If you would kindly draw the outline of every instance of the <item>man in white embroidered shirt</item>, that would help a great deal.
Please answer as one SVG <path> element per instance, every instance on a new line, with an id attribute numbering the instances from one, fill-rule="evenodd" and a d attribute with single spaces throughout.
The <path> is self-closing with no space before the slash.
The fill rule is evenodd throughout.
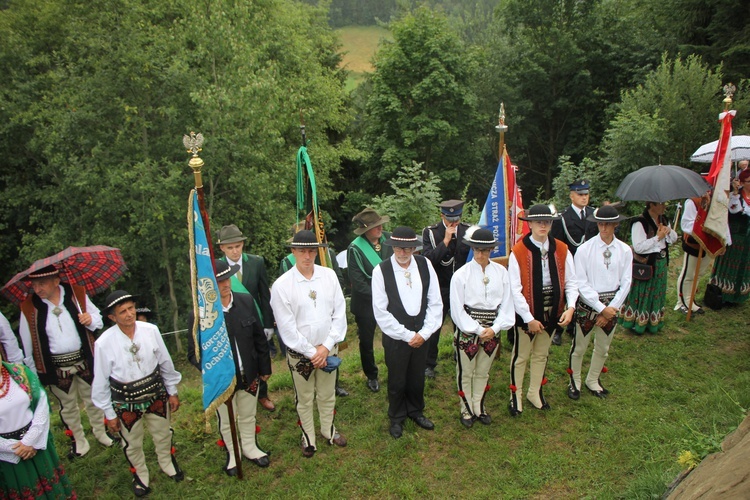
<path id="1" fill-rule="evenodd" d="M 337 357 L 339 343 L 344 340 L 347 327 L 344 295 L 334 270 L 313 264 L 320 248 L 327 245 L 319 243 L 311 230 L 302 230 L 295 234 L 290 245 L 296 265 L 276 280 L 271 291 L 271 305 L 279 333 L 287 349 L 287 360 L 292 376 L 296 397 L 296 407 L 302 432 L 301 452 L 306 459 L 312 457 L 317 449 L 313 412 L 313 400 L 317 398 L 321 435 L 329 443 L 342 447 L 347 445 L 347 439 L 337 431 L 334 425 L 336 371 L 341 359 Z"/>
<path id="2" fill-rule="evenodd" d="M 403 422 L 408 416 L 419 426 L 427 430 L 434 430 L 434 424 L 423 414 L 424 402 L 425 369 L 428 355 L 427 339 L 438 331 L 443 319 L 443 308 L 438 278 L 430 262 L 425 257 L 412 255 L 417 245 L 416 234 L 410 227 L 397 227 L 384 243 L 394 248 L 394 255 L 382 262 L 373 270 L 372 279 L 373 310 L 375 318 L 384 335 L 382 339 L 388 371 L 388 389 L 390 428 L 390 435 L 397 440 L 402 436 Z"/>
<path id="3" fill-rule="evenodd" d="M 148 426 L 153 442 L 159 465 L 163 472 L 176 482 L 183 481 L 184 475 L 177 464 L 172 443 L 173 431 L 170 424 L 171 414 L 179 409 L 177 386 L 181 379 L 181 373 L 177 372 L 157 326 L 150 323 L 137 321 L 134 296 L 123 290 L 118 290 L 109 294 L 106 299 L 106 312 L 115 325 L 106 330 L 95 342 L 96 363 L 92 391 L 92 402 L 104 412 L 108 429 L 122 438 L 123 449 L 133 475 L 133 492 L 138 498 L 147 495 L 151 490 L 149 486 L 150 480 L 143 449 L 144 425 Z"/>
<path id="4" fill-rule="evenodd" d="M 618 312 L 629 294 L 632 278 L 632 252 L 629 246 L 615 237 L 615 231 L 620 221 L 624 219 L 612 205 L 606 205 L 594 211 L 588 219 L 598 225 L 599 234 L 579 247 L 574 259 L 577 280 L 579 284 L 579 299 L 576 314 L 576 332 L 570 351 L 568 371 L 570 378 L 568 396 L 575 400 L 580 398 L 582 361 L 592 336 L 594 337 L 594 348 L 588 373 L 585 382 L 587 388 L 595 397 L 604 398 L 609 392 L 600 383 L 600 375 L 603 371 L 616 324 Z"/>

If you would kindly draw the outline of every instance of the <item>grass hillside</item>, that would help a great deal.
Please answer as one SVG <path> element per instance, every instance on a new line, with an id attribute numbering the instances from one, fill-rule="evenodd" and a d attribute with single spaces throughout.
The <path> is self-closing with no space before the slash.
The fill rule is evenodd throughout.
<path id="1" fill-rule="evenodd" d="M 437 424 L 434 432 L 423 431 L 409 421 L 400 440 L 389 437 L 385 385 L 387 377 L 379 336 L 375 344 L 383 389 L 377 395 L 368 391 L 360 368 L 355 325 L 350 320 L 349 347 L 343 351 L 341 382 L 352 394 L 337 401 L 336 427 L 350 440 L 347 448 L 332 448 L 323 443 L 311 460 L 301 456 L 291 377 L 285 362 L 277 357 L 269 384 L 271 396 L 278 407 L 274 414 L 258 409 L 259 445 L 271 453 L 271 466 L 265 470 L 245 461 L 243 482 L 223 475 L 224 453 L 218 448 L 215 418 L 210 433 L 204 433 L 199 373 L 176 354 L 175 358 L 184 378 L 179 390 L 182 406 L 174 417 L 176 455 L 188 479 L 177 485 L 160 473 L 148 436 L 146 447 L 154 498 L 385 498 L 658 498 L 683 467 L 677 458 L 700 457 L 717 450 L 722 438 L 739 424 L 750 404 L 750 304 L 694 317 L 690 323 L 670 309 L 665 329 L 660 334 L 639 336 L 617 329 L 602 382 L 612 393 L 603 401 L 583 392 L 578 402 L 566 397 L 568 346 L 551 346 L 546 396 L 553 409 L 545 413 L 527 407 L 521 417 L 513 420 L 507 413 L 509 348 L 505 339 L 491 374 L 488 407 L 494 422 L 465 429 L 459 422 L 459 401 L 456 393 L 449 328 L 443 328 L 437 380 L 426 382 L 426 413 Z M 130 496 L 130 474 L 121 450 L 101 448 L 93 438 L 90 456 L 70 462 L 62 459 L 81 498 L 126 498 Z M 68 450 L 55 412 L 52 423 L 59 450 Z M 670 289 L 666 304 L 674 304 L 674 292 Z M 682 259 L 673 258 L 673 269 Z M 669 287 L 674 287 L 674 268 Z"/>
<path id="2" fill-rule="evenodd" d="M 363 80 L 365 73 L 371 72 L 373 69 L 371 62 L 372 58 L 376 52 L 381 39 L 391 39 L 390 32 L 386 29 L 376 26 L 348 26 L 336 30 L 340 38 L 343 45 L 341 50 L 345 53 L 342 62 L 342 66 L 351 72 L 347 82 L 347 89 L 352 90 Z"/>

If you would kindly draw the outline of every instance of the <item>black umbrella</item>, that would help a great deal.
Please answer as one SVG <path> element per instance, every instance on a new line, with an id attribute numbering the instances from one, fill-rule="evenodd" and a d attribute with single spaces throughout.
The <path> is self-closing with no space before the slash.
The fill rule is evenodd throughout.
<path id="1" fill-rule="evenodd" d="M 710 185 L 697 173 L 689 169 L 673 165 L 657 165 L 644 167 L 627 175 L 616 191 L 616 196 L 626 201 L 638 201 L 665 202 L 671 200 L 689 198 L 702 196 L 710 189 Z"/>

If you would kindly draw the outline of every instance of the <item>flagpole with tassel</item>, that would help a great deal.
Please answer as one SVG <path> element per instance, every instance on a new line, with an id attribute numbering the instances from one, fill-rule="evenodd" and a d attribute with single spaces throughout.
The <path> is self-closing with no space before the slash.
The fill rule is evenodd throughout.
<path id="1" fill-rule="evenodd" d="M 203 160 L 199 156 L 204 139 L 201 133 L 191 132 L 189 136 L 183 135 L 183 144 L 192 156 L 188 163 L 194 175 L 194 191 L 197 198 L 200 215 L 205 229 L 205 241 L 212 268 L 215 276 L 214 257 L 208 214 L 205 209 L 202 175 Z M 212 414 L 217 402 L 226 397 L 224 403 L 227 407 L 230 430 L 233 447 L 238 479 L 243 479 L 242 466 L 232 401 L 236 380 L 234 379 L 228 389 L 212 403 L 206 411 L 206 429 L 210 430 L 208 415 Z M 193 288 L 194 323 L 193 332 L 189 332 L 195 338 L 196 359 L 202 359 L 201 352 L 201 344 L 198 332 L 198 325 L 201 318 L 196 293 L 197 285 L 195 277 L 191 276 Z M 191 259 L 195 258 L 195 244 L 192 224 L 194 215 L 191 207 L 188 212 L 191 246 Z"/>

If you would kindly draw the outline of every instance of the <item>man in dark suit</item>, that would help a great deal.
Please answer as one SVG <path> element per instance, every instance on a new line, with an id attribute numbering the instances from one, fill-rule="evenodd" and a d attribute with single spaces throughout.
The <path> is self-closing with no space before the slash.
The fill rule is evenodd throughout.
<path id="1" fill-rule="evenodd" d="M 430 260 L 438 277 L 443 307 L 443 322 L 450 311 L 450 282 L 454 272 L 466 263 L 470 249 L 462 240 L 469 225 L 461 222 L 462 210 L 465 202 L 461 200 L 446 200 L 439 205 L 442 220 L 436 224 L 423 229 L 423 248 L 422 255 Z M 429 378 L 434 378 L 437 364 L 439 336 L 442 323 L 440 329 L 428 338 L 428 349 L 425 376 Z"/>
<path id="2" fill-rule="evenodd" d="M 268 339 L 272 338 L 274 323 L 273 313 L 270 304 L 270 289 L 264 259 L 260 256 L 243 252 L 246 238 L 235 224 L 221 227 L 219 232 L 217 244 L 225 256 L 221 258 L 231 266 L 239 266 L 238 272 L 230 278 L 232 291 L 240 293 L 249 293 L 254 298 L 256 310 Z M 275 411 L 275 406 L 268 396 L 267 384 L 261 380 L 258 396 L 258 401 L 267 411 Z"/>
<path id="3" fill-rule="evenodd" d="M 257 316 L 254 300 L 249 294 L 232 292 L 230 279 L 240 270 L 239 266 L 230 266 L 226 261 L 215 260 L 216 277 L 228 335 L 234 359 L 237 381 L 235 392 L 232 402 L 240 446 L 242 455 L 260 467 L 268 467 L 269 463 L 268 455 L 258 448 L 256 438 L 256 420 L 257 398 L 260 382 L 266 382 L 272 373 L 267 339 Z M 227 405 L 221 404 L 217 411 L 220 433 L 227 455 L 227 459 L 224 470 L 227 475 L 234 477 L 237 473 Z M 193 336 L 189 334 L 188 360 L 200 370 L 200 362 L 196 358 Z M 189 331 L 192 332 L 194 319 L 191 313 L 189 320 Z"/>
<path id="4" fill-rule="evenodd" d="M 551 229 L 550 236 L 567 244 L 568 248 L 573 256 L 578 248 L 585 242 L 598 234 L 597 224 L 586 219 L 594 213 L 594 208 L 588 206 L 590 198 L 589 191 L 590 185 L 588 180 L 577 180 L 569 185 L 571 205 L 566 208 L 561 214 L 561 219 L 554 221 Z M 562 342 L 561 338 L 562 328 L 557 328 L 552 338 L 552 344 L 560 346 Z M 568 326 L 568 332 L 573 336 L 573 323 Z"/>

